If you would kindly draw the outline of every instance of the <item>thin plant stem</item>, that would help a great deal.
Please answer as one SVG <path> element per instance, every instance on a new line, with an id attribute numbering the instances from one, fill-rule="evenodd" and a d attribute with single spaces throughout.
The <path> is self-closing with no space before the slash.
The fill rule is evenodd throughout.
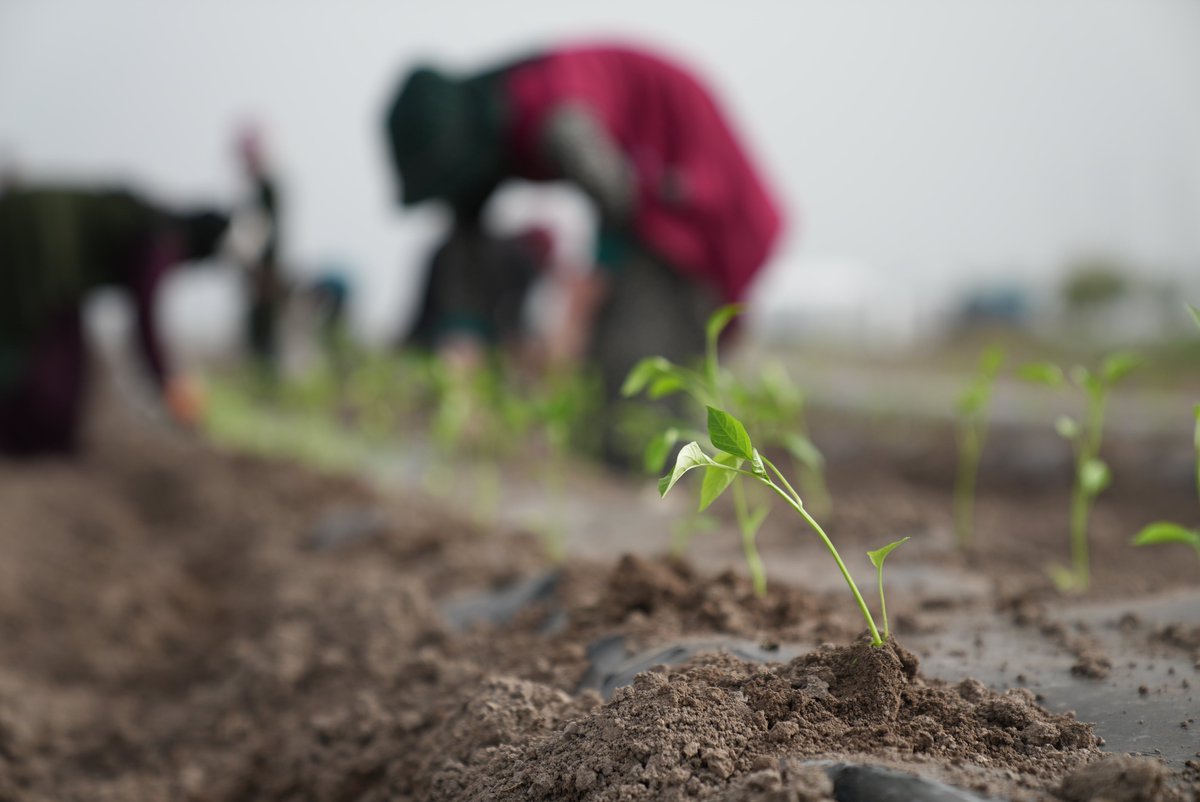
<path id="1" fill-rule="evenodd" d="M 881 615 L 883 627 L 883 639 L 886 640 L 890 637 L 890 627 L 889 627 L 883 583 L 883 566 L 881 561 L 877 568 L 878 587 L 881 609 Z"/>
<path id="2" fill-rule="evenodd" d="M 779 469 L 767 458 L 760 456 L 764 465 L 775 474 L 785 489 L 790 493 L 796 504 L 802 508 L 804 507 L 803 501 L 799 495 L 791 485 Z"/>
<path id="3" fill-rule="evenodd" d="M 765 596 L 767 588 L 765 569 L 756 545 L 756 532 L 751 530 L 745 488 L 740 481 L 735 480 L 733 490 L 734 496 L 735 512 L 742 539 L 743 549 L 752 580 L 755 595 L 760 598 Z"/>
<path id="4" fill-rule="evenodd" d="M 977 430 L 974 425 L 967 423 L 962 426 L 960 436 L 961 450 L 955 486 L 955 517 L 957 541 L 960 548 L 965 550 L 970 548 L 973 539 L 974 521 L 974 501 L 981 441 Z"/>
<path id="5" fill-rule="evenodd" d="M 867 624 L 872 638 L 872 646 L 881 647 L 884 642 L 880 636 L 871 613 L 853 579 L 836 548 L 821 526 L 809 514 L 790 485 L 769 460 L 763 458 L 764 464 L 779 476 L 787 491 L 777 485 L 768 477 L 755 475 L 759 480 L 771 488 L 786 501 L 817 533 L 832 556 L 852 593 Z"/>
<path id="6" fill-rule="evenodd" d="M 1090 582 L 1090 573 L 1087 532 L 1087 523 L 1089 514 L 1090 500 L 1082 485 L 1081 479 L 1077 477 L 1072 497 L 1071 510 L 1071 552 L 1075 575 L 1080 588 L 1086 590 Z"/>

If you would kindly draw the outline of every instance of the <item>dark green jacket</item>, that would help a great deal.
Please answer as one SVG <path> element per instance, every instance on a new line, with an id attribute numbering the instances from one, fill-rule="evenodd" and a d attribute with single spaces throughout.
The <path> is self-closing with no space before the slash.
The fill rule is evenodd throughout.
<path id="1" fill-rule="evenodd" d="M 163 220 L 161 213 L 129 192 L 56 189 L 12 190 L 0 196 L 0 388 L 12 380 L 25 354 L 56 316 L 81 303 L 89 291 L 101 286 L 118 284 L 141 294 L 139 272 Z"/>

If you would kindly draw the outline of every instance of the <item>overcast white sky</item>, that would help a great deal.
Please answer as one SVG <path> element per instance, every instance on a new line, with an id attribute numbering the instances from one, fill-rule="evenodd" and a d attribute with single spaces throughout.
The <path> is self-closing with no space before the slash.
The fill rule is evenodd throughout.
<path id="1" fill-rule="evenodd" d="M 393 190 L 381 146 L 380 115 L 405 66 L 422 57 L 469 68 L 560 40 L 627 38 L 660 46 L 694 65 L 715 86 L 790 209 L 792 233 L 771 269 L 772 296 L 786 297 L 856 265 L 892 281 L 930 287 L 1048 276 L 1074 254 L 1109 252 L 1150 270 L 1200 271 L 1200 1 L 1183 0 L 888 0 L 698 3 L 693 0 L 608 0 L 603 5 L 535 0 L 497 2 L 368 0 L 318 2 L 314 0 L 0 0 L 0 156 L 33 180 L 47 175 L 129 180 L 167 198 L 234 199 L 238 189 L 230 139 L 238 122 L 252 116 L 265 122 L 286 182 L 288 253 L 306 270 L 333 258 L 355 268 L 366 322 L 379 332 L 409 303 L 416 258 L 431 235 L 430 214 L 403 215 L 390 204 Z"/>

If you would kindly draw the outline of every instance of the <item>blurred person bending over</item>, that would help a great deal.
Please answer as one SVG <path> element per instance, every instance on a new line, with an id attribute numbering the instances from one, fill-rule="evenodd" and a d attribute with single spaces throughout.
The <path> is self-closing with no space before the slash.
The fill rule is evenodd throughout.
<path id="1" fill-rule="evenodd" d="M 683 68 L 651 53 L 620 46 L 562 48 L 466 77 L 449 76 L 426 66 L 410 72 L 389 110 L 387 122 L 391 153 L 402 183 L 402 201 L 406 206 L 437 199 L 454 208 L 457 230 L 467 229 L 492 192 L 507 179 L 568 180 L 590 195 L 601 217 L 595 259 L 599 269 L 571 287 L 567 322 L 553 344 L 564 357 L 584 357 L 597 365 L 609 403 L 605 447 L 615 456 L 613 404 L 626 374 L 641 357 L 656 354 L 684 363 L 703 353 L 706 316 L 721 302 L 740 301 L 774 245 L 782 226 L 778 207 L 718 105 L 702 83 Z"/>
<path id="2" fill-rule="evenodd" d="M 77 448 L 87 367 L 82 325 L 82 305 L 89 291 L 102 286 L 121 287 L 130 297 L 135 311 L 136 332 L 142 356 L 175 421 L 193 424 L 199 412 L 196 390 L 188 381 L 169 370 L 155 320 L 155 300 L 160 280 L 176 263 L 209 257 L 215 253 L 229 223 L 226 215 L 206 209 L 178 213 L 164 210 L 127 191 L 24 188 L 9 191 L 0 198 L 0 453 L 19 455 L 72 452 Z"/>

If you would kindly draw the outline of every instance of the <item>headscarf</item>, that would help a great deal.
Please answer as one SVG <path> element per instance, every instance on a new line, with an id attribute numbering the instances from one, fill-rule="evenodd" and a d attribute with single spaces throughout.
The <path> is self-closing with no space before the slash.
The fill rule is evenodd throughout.
<path id="1" fill-rule="evenodd" d="M 485 75 L 466 80 L 455 79 L 429 67 L 418 67 L 411 72 L 388 112 L 386 124 L 391 155 L 402 182 L 402 203 L 409 206 L 434 198 L 455 202 L 486 190 L 496 180 L 504 162 L 503 101 L 493 76 Z"/>

